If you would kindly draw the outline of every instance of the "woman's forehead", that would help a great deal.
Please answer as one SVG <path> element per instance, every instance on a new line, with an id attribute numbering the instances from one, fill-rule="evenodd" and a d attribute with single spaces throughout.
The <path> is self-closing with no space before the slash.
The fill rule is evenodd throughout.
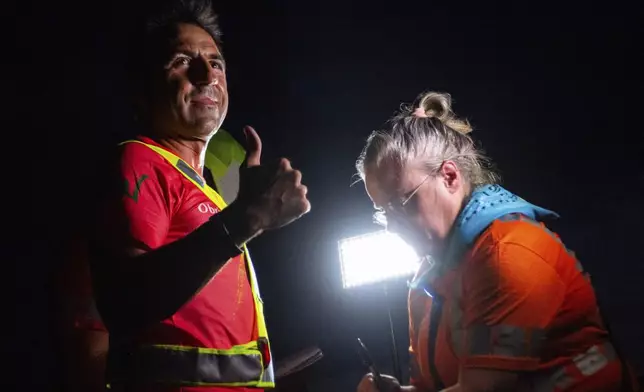
<path id="1" fill-rule="evenodd" d="M 413 183 L 417 177 L 426 175 L 425 174 L 420 167 L 408 166 L 402 167 L 397 165 L 381 165 L 378 167 L 371 167 L 366 169 L 365 174 L 365 181 L 368 181 L 377 183 L 379 187 L 389 191 L 398 191 L 407 188 L 409 182 Z"/>
<path id="2" fill-rule="evenodd" d="M 376 168 L 372 168 L 365 170 L 365 184 L 367 192 L 373 201 L 376 207 L 383 207 L 394 198 L 407 191 L 410 186 L 414 183 L 414 178 L 421 175 L 418 171 L 410 168 L 403 168 L 388 166 L 383 166 Z"/>
<path id="3" fill-rule="evenodd" d="M 366 171 L 366 179 L 368 178 L 370 182 L 374 182 L 378 184 L 381 188 L 388 189 L 397 187 L 400 181 L 401 175 L 403 171 L 399 168 L 394 167 L 390 166 L 381 166 L 376 168 L 371 168 Z"/>
<path id="4" fill-rule="evenodd" d="M 396 181 L 397 175 L 389 170 L 380 170 L 373 168 L 368 168 L 365 172 L 364 182 L 367 193 L 372 200 L 376 208 L 385 206 L 389 201 L 391 197 L 389 194 Z"/>

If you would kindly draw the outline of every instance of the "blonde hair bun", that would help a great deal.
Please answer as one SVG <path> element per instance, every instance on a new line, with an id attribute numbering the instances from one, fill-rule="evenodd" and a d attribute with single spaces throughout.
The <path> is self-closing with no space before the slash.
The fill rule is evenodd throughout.
<path id="1" fill-rule="evenodd" d="M 418 97 L 417 102 L 415 106 L 416 110 L 415 115 L 418 115 L 418 111 L 424 112 L 425 116 L 431 118 L 435 118 L 453 130 L 462 134 L 468 134 L 473 130 L 468 121 L 457 118 L 451 108 L 451 98 L 450 94 L 430 91 L 422 94 Z"/>

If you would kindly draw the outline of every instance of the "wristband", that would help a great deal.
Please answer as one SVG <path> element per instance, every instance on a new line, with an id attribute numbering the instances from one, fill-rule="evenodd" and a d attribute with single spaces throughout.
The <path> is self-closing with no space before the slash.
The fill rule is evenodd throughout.
<path id="1" fill-rule="evenodd" d="M 209 219 L 214 223 L 221 235 L 225 236 L 228 240 L 231 249 L 231 253 L 238 254 L 244 252 L 243 248 L 243 244 L 240 246 L 236 244 L 224 222 L 219 216 L 219 214 L 215 214 Z"/>

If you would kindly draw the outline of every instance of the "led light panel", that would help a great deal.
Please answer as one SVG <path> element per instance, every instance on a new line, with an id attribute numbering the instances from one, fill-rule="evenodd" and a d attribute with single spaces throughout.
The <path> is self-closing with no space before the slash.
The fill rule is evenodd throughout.
<path id="1" fill-rule="evenodd" d="M 342 273 L 343 287 L 348 288 L 374 283 L 397 277 L 401 277 L 414 274 L 420 265 L 420 259 L 412 247 L 406 243 L 397 235 L 383 230 L 373 233 L 341 240 L 339 244 L 340 258 Z"/>

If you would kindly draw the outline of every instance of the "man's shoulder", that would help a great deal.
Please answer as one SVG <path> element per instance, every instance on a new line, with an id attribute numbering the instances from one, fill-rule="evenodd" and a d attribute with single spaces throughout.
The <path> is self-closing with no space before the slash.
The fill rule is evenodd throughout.
<path id="1" fill-rule="evenodd" d="M 142 165 L 149 166 L 159 166 L 163 167 L 170 166 L 168 162 L 162 156 L 145 144 L 144 144 L 138 140 L 131 140 L 123 143 L 118 146 L 118 160 L 122 166 L 138 166 Z"/>
<path id="2" fill-rule="evenodd" d="M 182 184 L 180 173 L 162 156 L 152 149 L 144 144 L 132 141 L 114 146 L 109 156 L 107 164 L 98 176 L 104 179 L 103 183 L 109 183 L 113 189 L 121 189 L 124 181 L 131 187 L 140 182 L 140 184 L 153 182 L 158 184 L 163 188 L 173 188 Z"/>

